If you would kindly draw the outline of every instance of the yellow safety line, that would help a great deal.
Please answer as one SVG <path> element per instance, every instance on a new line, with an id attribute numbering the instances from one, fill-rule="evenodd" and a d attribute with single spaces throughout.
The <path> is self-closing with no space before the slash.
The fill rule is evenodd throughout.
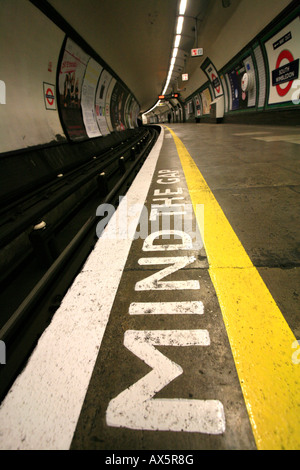
<path id="1" fill-rule="evenodd" d="M 300 450 L 300 364 L 293 362 L 292 357 L 296 339 L 256 268 L 255 268 L 195 163 L 183 143 L 170 128 L 167 128 L 173 136 L 183 169 L 195 213 L 197 217 L 196 205 L 204 204 L 204 228 L 198 220 L 209 262 L 209 271 L 220 305 L 251 424 L 258 450 Z"/>

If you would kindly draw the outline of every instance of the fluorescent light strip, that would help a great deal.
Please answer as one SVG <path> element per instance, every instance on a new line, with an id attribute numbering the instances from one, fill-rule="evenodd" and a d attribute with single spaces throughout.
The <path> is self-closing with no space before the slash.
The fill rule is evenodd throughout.
<path id="1" fill-rule="evenodd" d="M 176 59 L 178 52 L 179 45 L 181 40 L 181 34 L 183 26 L 184 18 L 183 14 L 184 15 L 186 10 L 187 2 L 187 0 L 181 0 L 179 10 L 179 14 L 180 16 L 178 17 L 176 35 L 175 39 L 173 52 L 170 66 L 166 82 L 163 90 L 162 95 L 165 95 L 169 86 L 169 84 L 171 80 L 174 67 Z M 159 105 L 160 101 L 160 100 L 146 113 L 144 114 L 146 114 L 153 110 L 153 109 Z"/>
<path id="2" fill-rule="evenodd" d="M 177 27 L 177 32 L 176 30 L 177 35 L 180 35 L 182 31 L 183 26 L 184 18 L 183 16 L 179 16 L 178 18 Z"/>
<path id="3" fill-rule="evenodd" d="M 155 108 L 159 105 L 160 101 L 159 99 L 157 102 L 151 109 L 144 113 L 142 114 L 148 114 L 149 113 Z"/>
<path id="4" fill-rule="evenodd" d="M 181 35 L 176 35 L 174 46 L 174 48 L 178 48 L 180 44 L 181 39 Z"/>
<path id="5" fill-rule="evenodd" d="M 184 15 L 185 13 L 187 4 L 187 0 L 181 0 L 180 6 L 179 9 L 179 13 L 180 15 Z"/>

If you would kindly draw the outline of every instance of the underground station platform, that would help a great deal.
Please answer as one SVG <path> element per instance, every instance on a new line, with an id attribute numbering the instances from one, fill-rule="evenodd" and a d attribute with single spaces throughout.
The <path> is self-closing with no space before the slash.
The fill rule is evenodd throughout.
<path id="1" fill-rule="evenodd" d="M 38 343 L 26 365 L 1 404 L 0 413 L 0 449 L 12 449 L 133 451 L 152 450 L 194 451 L 206 450 L 300 450 L 300 264 L 300 181 L 299 156 L 300 140 L 298 127 L 261 126 L 226 124 L 162 124 L 158 140 L 117 209 L 108 204 L 97 208 L 99 240 Z"/>

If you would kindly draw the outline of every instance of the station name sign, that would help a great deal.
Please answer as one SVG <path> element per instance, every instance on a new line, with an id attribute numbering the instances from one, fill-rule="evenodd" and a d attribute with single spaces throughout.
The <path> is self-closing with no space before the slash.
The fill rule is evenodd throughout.
<path id="1" fill-rule="evenodd" d="M 282 66 L 281 66 L 272 72 L 272 86 L 276 86 L 280 84 L 290 82 L 298 78 L 299 76 L 299 59 L 295 60 L 294 60 L 289 63 Z"/>

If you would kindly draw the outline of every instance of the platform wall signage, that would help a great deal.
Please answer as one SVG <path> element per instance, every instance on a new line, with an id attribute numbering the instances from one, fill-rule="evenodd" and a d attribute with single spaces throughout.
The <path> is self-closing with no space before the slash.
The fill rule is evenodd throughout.
<path id="1" fill-rule="evenodd" d="M 292 102 L 295 91 L 295 86 L 293 87 L 294 82 L 299 79 L 300 36 L 300 19 L 298 15 L 294 20 L 274 35 L 264 43 L 267 55 L 269 68 L 269 91 L 268 104 L 272 105 Z"/>
<path id="2" fill-rule="evenodd" d="M 223 95 L 223 87 L 219 76 L 214 66 L 211 62 L 206 60 L 202 67 L 201 67 L 207 76 L 212 86 L 214 94 L 214 97 L 218 97 Z"/>
<path id="3" fill-rule="evenodd" d="M 44 98 L 45 104 L 45 108 L 48 110 L 56 110 L 56 96 L 55 85 L 44 82 L 43 84 Z"/>
<path id="4" fill-rule="evenodd" d="M 101 136 L 101 133 L 98 126 L 96 117 L 95 104 L 96 90 L 99 77 L 102 71 L 103 67 L 97 63 L 94 59 L 90 58 L 88 62 L 83 82 L 81 98 L 81 105 L 83 117 L 84 122 L 87 135 L 91 138 Z"/>
<path id="5" fill-rule="evenodd" d="M 203 48 L 193 48 L 195 49 L 191 49 L 191 57 L 196 57 L 203 56 Z"/>
<path id="6" fill-rule="evenodd" d="M 86 139 L 87 135 L 84 124 L 81 109 L 81 96 L 83 80 L 85 73 L 89 57 L 81 48 L 70 39 L 68 37 L 60 66 L 59 81 L 60 106 L 63 123 L 71 140 L 79 140 Z"/>
<path id="7" fill-rule="evenodd" d="M 96 118 L 100 131 L 103 136 L 110 133 L 107 123 L 105 109 L 107 93 L 109 85 L 112 79 L 112 77 L 107 70 L 103 69 L 98 81 L 95 99 L 95 110 Z"/>

